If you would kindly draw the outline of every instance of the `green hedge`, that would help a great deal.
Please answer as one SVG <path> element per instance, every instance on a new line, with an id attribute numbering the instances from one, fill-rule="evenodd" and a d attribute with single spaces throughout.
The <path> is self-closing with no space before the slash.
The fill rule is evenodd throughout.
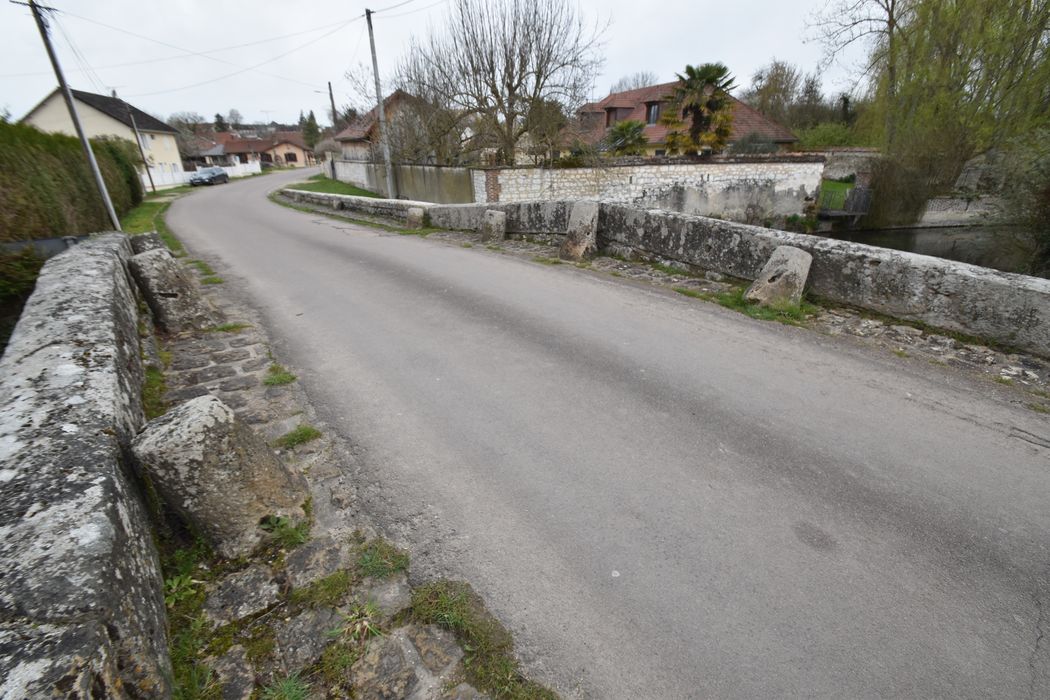
<path id="1" fill-rule="evenodd" d="M 113 229 L 97 190 L 89 167 L 77 138 L 59 134 L 48 134 L 24 124 L 0 123 L 0 221 L 0 241 L 14 241 L 76 235 Z M 117 138 L 92 138 L 93 149 L 118 216 L 142 202 L 143 190 L 136 168 L 141 159 L 133 142 Z"/>

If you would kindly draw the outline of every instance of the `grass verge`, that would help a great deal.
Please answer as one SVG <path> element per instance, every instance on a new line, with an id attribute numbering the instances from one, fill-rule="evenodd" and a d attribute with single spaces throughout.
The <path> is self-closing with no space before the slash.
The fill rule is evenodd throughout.
<path id="1" fill-rule="evenodd" d="M 495 698 L 513 700 L 556 700 L 557 696 L 554 692 L 525 678 L 513 654 L 513 640 L 508 631 L 486 610 L 482 601 L 467 583 L 454 581 L 437 581 L 417 589 L 413 596 L 412 616 L 422 624 L 436 624 L 449 630 L 457 637 L 464 649 L 463 669 L 468 681 L 479 690 Z"/>
<path id="2" fill-rule="evenodd" d="M 170 205 L 171 201 L 159 201 L 147 199 L 139 205 L 128 212 L 121 218 L 121 228 L 126 233 L 134 235 L 156 231 L 174 257 L 184 257 L 186 252 L 180 241 L 176 238 L 166 224 L 164 216 Z"/>
<path id="3" fill-rule="evenodd" d="M 744 298 L 744 289 L 740 288 L 727 292 L 713 294 L 682 287 L 673 287 L 674 291 L 682 295 L 714 302 L 720 305 L 759 320 L 775 321 L 789 325 L 798 325 L 809 316 L 817 312 L 817 307 L 804 301 L 799 304 L 784 304 L 769 306 L 763 306 Z"/>
<path id="4" fill-rule="evenodd" d="M 223 323 L 204 330 L 205 332 L 214 333 L 236 333 L 240 331 L 251 327 L 251 324 L 240 322 Z"/>
<path id="5" fill-rule="evenodd" d="M 321 193 L 358 196 L 376 198 L 381 198 L 379 194 L 336 180 L 331 179 L 322 174 L 318 174 L 308 178 L 308 181 L 288 185 L 288 188 Z"/>

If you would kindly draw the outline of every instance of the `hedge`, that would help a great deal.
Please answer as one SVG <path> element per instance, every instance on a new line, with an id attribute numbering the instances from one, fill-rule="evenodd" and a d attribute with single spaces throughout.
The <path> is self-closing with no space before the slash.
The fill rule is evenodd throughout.
<path id="1" fill-rule="evenodd" d="M 15 241 L 76 235 L 109 230 L 113 228 L 97 190 L 89 167 L 78 139 L 66 135 L 45 133 L 25 124 L 0 123 L 0 222 L 0 241 Z M 92 138 L 93 149 L 117 213 L 122 215 L 142 201 L 143 190 L 136 167 L 140 159 L 133 142 L 113 137 Z"/>

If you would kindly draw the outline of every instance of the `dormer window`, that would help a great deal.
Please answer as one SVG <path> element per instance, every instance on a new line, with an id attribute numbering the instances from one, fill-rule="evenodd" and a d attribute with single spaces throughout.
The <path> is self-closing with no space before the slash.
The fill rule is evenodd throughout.
<path id="1" fill-rule="evenodd" d="M 655 125 L 658 121 L 660 114 L 660 102 L 650 102 L 646 104 L 646 122 L 650 125 Z"/>

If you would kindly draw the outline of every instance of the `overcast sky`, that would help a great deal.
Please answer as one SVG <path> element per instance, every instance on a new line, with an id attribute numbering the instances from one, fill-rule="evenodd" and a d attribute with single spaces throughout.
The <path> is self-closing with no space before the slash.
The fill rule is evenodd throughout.
<path id="1" fill-rule="evenodd" d="M 363 9 L 370 5 L 375 11 L 403 0 L 310 0 L 306 2 L 208 0 L 43 0 L 61 12 L 51 34 L 72 87 L 106 94 L 112 89 L 139 108 L 163 118 L 177 111 L 194 111 L 207 117 L 236 108 L 248 121 L 296 121 L 300 110 L 314 110 L 321 123 L 328 123 L 327 81 L 332 80 L 337 105 L 355 101 L 352 84 L 343 77 L 349 68 L 370 62 Z M 585 17 L 608 24 L 602 49 L 606 61 L 593 96 L 604 96 L 618 77 L 645 69 L 668 81 L 687 64 L 721 61 L 728 65 L 741 87 L 747 85 L 753 72 L 775 56 L 813 70 L 822 55 L 817 43 L 805 43 L 805 20 L 827 0 L 735 0 L 731 2 L 684 0 L 580 0 Z M 5 2 L 0 7 L 0 104 L 18 120 L 56 85 L 29 9 Z M 422 35 L 448 13 L 448 0 L 413 0 L 373 16 L 381 75 L 391 73 L 413 34 Z M 850 87 L 848 63 L 825 72 L 825 92 L 837 92 Z"/>

